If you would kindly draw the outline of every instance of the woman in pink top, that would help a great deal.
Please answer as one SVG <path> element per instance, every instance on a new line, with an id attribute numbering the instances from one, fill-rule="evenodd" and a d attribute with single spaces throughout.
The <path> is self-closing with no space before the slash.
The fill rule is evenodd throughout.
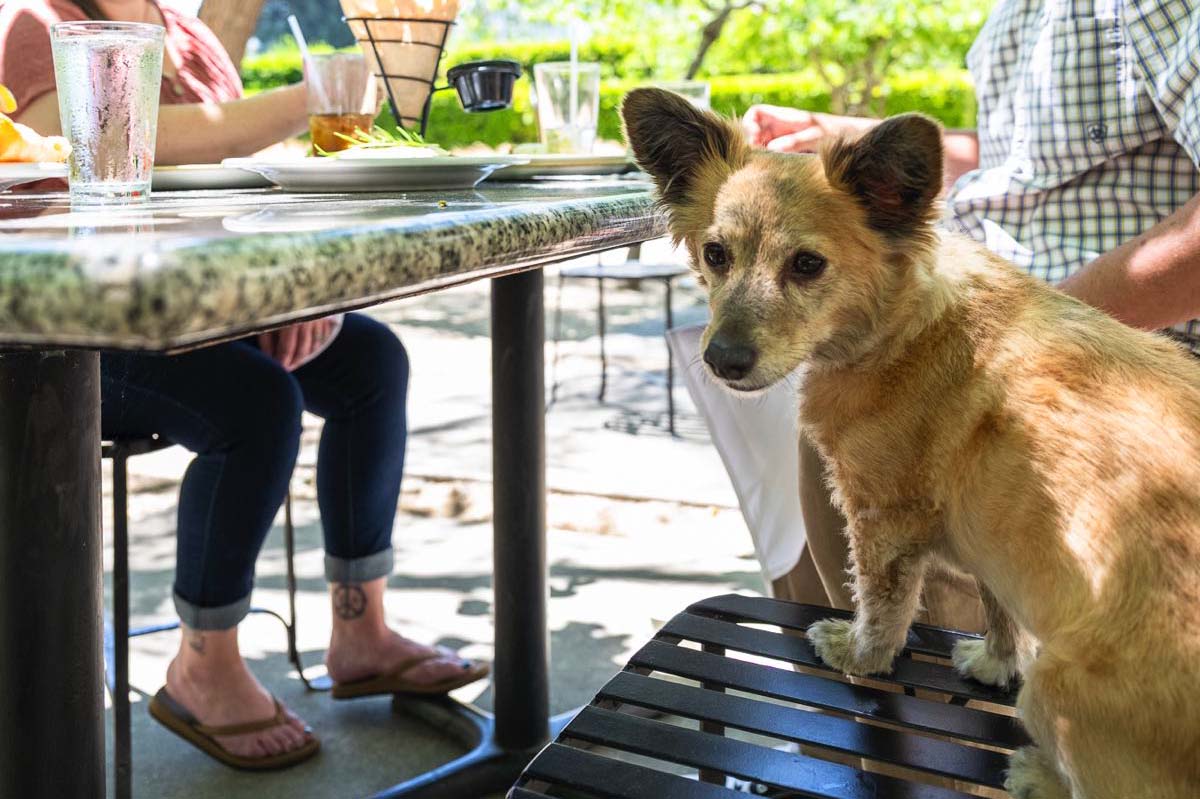
<path id="1" fill-rule="evenodd" d="M 59 133 L 58 103 L 48 29 L 54 22 L 99 19 L 161 24 L 166 30 L 156 162 L 160 164 L 215 163 L 227 157 L 248 155 L 305 130 L 307 122 L 305 85 L 298 84 L 244 98 L 238 71 L 211 30 L 200 21 L 148 0 L 4 0 L 0 14 L 0 43 L 4 43 L 0 67 L 0 82 L 11 88 L 19 105 L 15 119 L 46 135 Z"/>
<path id="2" fill-rule="evenodd" d="M 255 560 L 286 491 L 299 445 L 302 410 L 324 417 L 316 480 L 334 618 L 326 661 L 338 697 L 407 692 L 440 693 L 482 678 L 488 668 L 404 638 L 386 626 L 383 602 L 386 580 L 392 569 L 391 533 L 399 494 L 407 432 L 405 410 L 409 363 L 403 346 L 389 328 L 361 314 L 347 314 L 339 332 L 325 319 L 172 357 L 125 353 L 101 354 L 101 425 L 105 438 L 158 434 L 197 453 L 180 486 L 174 597 L 184 633 L 163 687 L 150 706 L 155 717 L 223 762 L 247 768 L 282 768 L 314 754 L 318 743 L 304 723 L 279 706 L 248 669 L 238 650 L 237 626 L 249 608 Z M 237 69 L 204 23 L 147 0 L 1 0 L 0 5 L 0 79 L 18 99 L 17 119 L 46 135 L 60 130 L 48 26 L 58 21 L 102 19 L 159 24 L 166 28 L 157 157 L 159 163 L 204 163 L 253 152 L 305 129 L 305 87 L 297 84 L 244 99 Z"/>

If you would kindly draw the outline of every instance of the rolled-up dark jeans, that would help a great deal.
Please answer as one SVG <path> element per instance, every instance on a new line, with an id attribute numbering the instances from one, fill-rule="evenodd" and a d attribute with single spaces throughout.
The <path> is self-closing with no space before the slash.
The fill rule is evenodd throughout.
<path id="1" fill-rule="evenodd" d="M 299 447 L 303 409 L 324 419 L 317 464 L 317 492 L 326 549 L 325 572 L 330 582 L 363 582 L 388 575 L 392 567 L 391 536 L 402 476 L 407 432 L 405 406 L 410 365 L 402 343 L 386 326 L 361 314 L 348 314 L 339 334 L 324 352 L 290 374 L 250 338 L 173 356 L 105 352 L 101 357 L 102 433 L 106 439 L 157 434 L 196 453 L 183 478 L 178 505 L 175 603 L 182 622 L 195 629 L 227 629 L 237 625 L 249 609 L 256 558 L 287 490 Z"/>

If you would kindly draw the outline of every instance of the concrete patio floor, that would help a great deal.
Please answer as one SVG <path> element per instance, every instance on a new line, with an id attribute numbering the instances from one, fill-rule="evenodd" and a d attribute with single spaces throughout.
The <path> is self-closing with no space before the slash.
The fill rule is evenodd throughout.
<path id="1" fill-rule="evenodd" d="M 547 415 L 552 712 L 562 712 L 584 704 L 663 621 L 695 599 L 729 591 L 762 592 L 762 580 L 726 475 L 681 385 L 674 392 L 687 435 L 674 439 L 654 430 L 632 435 L 605 427 L 622 409 L 654 414 L 665 408 L 661 287 L 651 282 L 638 289 L 610 287 L 608 295 L 610 371 L 608 404 L 595 402 L 599 368 L 594 283 L 568 283 L 563 295 L 564 341 L 559 352 L 560 399 Z M 387 601 L 390 622 L 414 639 L 448 645 L 471 657 L 491 658 L 490 379 L 486 282 L 376 308 L 371 314 L 396 326 L 408 348 L 413 367 L 409 413 L 411 433 L 405 484 L 394 535 L 397 558 Z M 324 743 L 320 756 L 281 774 L 251 775 L 221 767 L 154 723 L 145 712 L 145 701 L 160 685 L 179 636 L 168 632 L 133 640 L 131 675 L 136 692 L 133 716 L 135 797 L 295 798 L 364 796 L 449 760 L 461 752 L 454 742 L 392 711 L 387 698 L 333 703 L 326 694 L 307 694 L 286 661 L 284 632 L 272 619 L 251 616 L 242 626 L 242 647 L 259 679 L 312 725 Z M 171 619 L 176 491 L 187 453 L 174 449 L 131 461 L 131 604 L 134 625 Z M 307 663 L 320 664 L 330 628 L 312 471 L 319 426 L 309 419 L 294 483 L 299 579 L 299 643 Z M 284 546 L 277 526 L 259 562 L 254 603 L 283 612 L 286 608 Z M 676 293 L 676 323 L 704 320 L 701 295 L 692 287 Z M 486 685 L 463 688 L 455 696 L 490 709 L 491 691 Z M 553 271 L 547 275 L 547 322 L 552 322 L 556 288 Z M 106 530 L 111 513 L 106 464 Z M 547 345 L 547 371 L 554 354 Z"/>

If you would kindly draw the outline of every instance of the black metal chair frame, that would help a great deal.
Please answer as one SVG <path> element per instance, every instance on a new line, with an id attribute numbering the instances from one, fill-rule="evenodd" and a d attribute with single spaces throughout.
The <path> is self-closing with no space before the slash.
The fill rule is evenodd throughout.
<path id="1" fill-rule="evenodd" d="M 529 766 L 509 794 L 510 799 L 547 799 L 554 796 L 656 799 L 733 799 L 744 794 L 725 787 L 727 776 L 750 781 L 769 795 L 839 799 L 966 799 L 969 794 L 921 780 L 931 778 L 956 784 L 1002 789 L 1008 752 L 1031 741 L 1011 711 L 1017 690 L 999 690 L 961 677 L 947 661 L 956 641 L 980 637 L 919 624 L 911 628 L 906 648 L 890 675 L 869 679 L 903 691 L 844 681 L 820 660 L 807 640 L 796 634 L 818 619 L 851 615 L 826 608 L 728 594 L 699 602 L 672 619 Z M 725 735 L 731 729 L 801 746 L 801 755 Z M 828 752 L 852 762 L 870 761 L 899 769 L 900 776 L 871 773 L 821 757 Z M 632 706 L 698 721 L 698 730 L 625 712 Z M 697 769 L 700 781 L 631 761 L 629 756 L 667 762 L 669 769 Z M 731 651 L 805 667 L 804 673 L 729 656 Z"/>
<path id="2" fill-rule="evenodd" d="M 559 384 L 556 376 L 559 357 L 559 344 L 562 334 L 562 297 L 564 282 L 568 279 L 591 279 L 596 281 L 598 292 L 597 310 L 601 368 L 600 385 L 597 397 L 597 402 L 604 403 L 607 390 L 607 375 L 608 367 L 606 345 L 607 324 L 604 286 L 605 280 L 655 280 L 664 284 L 665 331 L 674 328 L 673 305 L 673 284 L 676 279 L 686 276 L 687 270 L 683 268 L 676 274 L 652 274 L 644 276 L 615 274 L 606 274 L 604 264 L 599 266 L 567 267 L 560 270 L 558 277 L 557 296 L 554 321 L 554 347 L 550 407 L 557 401 Z M 667 349 L 667 428 L 669 435 L 676 436 L 676 418 L 674 398 L 674 370 L 673 355 L 668 344 Z M 630 248 L 628 265 L 640 265 L 640 245 Z"/>
<path id="3" fill-rule="evenodd" d="M 171 443 L 157 436 L 152 437 L 102 442 L 101 456 L 113 461 L 113 529 L 112 624 L 106 625 L 104 647 L 108 687 L 113 701 L 115 795 L 117 799 L 130 799 L 132 792 L 132 755 L 128 642 L 130 638 L 178 629 L 181 623 L 175 621 L 129 629 L 128 512 L 127 460 L 131 457 L 169 448 Z M 289 615 L 287 619 L 275 611 L 259 607 L 251 608 L 250 613 L 270 615 L 286 628 L 288 658 L 309 691 L 326 691 L 332 686 L 326 677 L 311 679 L 306 677 L 296 641 L 296 579 L 294 567 L 295 544 L 290 491 L 285 501 L 284 538 L 285 542 Z"/>

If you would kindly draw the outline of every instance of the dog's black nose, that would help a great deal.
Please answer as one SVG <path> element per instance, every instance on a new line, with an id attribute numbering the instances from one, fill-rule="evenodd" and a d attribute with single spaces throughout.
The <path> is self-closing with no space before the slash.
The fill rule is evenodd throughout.
<path id="1" fill-rule="evenodd" d="M 715 335 L 710 341 L 703 354 L 704 361 L 708 364 L 716 375 L 727 380 L 740 380 L 750 373 L 756 362 L 758 354 L 756 350 L 750 347 L 724 339 Z"/>

